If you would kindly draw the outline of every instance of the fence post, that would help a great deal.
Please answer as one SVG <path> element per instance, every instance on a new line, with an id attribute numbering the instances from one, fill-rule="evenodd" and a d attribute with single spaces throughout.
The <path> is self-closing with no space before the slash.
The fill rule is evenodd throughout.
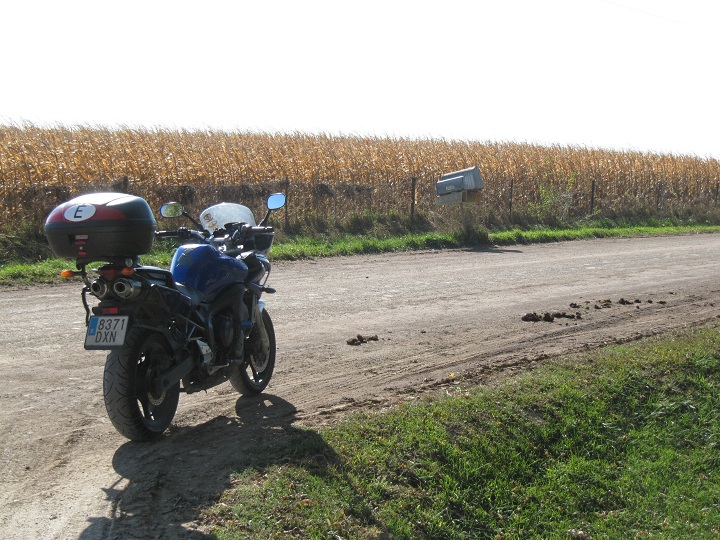
<path id="1" fill-rule="evenodd" d="M 595 196 L 596 180 L 592 178 L 591 187 L 590 208 L 590 215 L 594 214 Z"/>
<path id="2" fill-rule="evenodd" d="M 411 177 L 411 198 L 410 217 L 411 221 L 415 221 L 415 213 L 416 199 L 417 177 Z"/>
<path id="3" fill-rule="evenodd" d="M 286 202 L 284 211 L 285 231 L 289 231 L 289 209 L 288 207 L 290 186 L 290 182 L 289 178 L 285 178 L 285 188 Z"/>
<path id="4" fill-rule="evenodd" d="M 513 213 L 513 200 L 514 182 L 514 178 L 515 177 L 511 178 L 510 189 L 509 213 L 509 219 L 511 225 L 513 221 L 512 215 Z"/>

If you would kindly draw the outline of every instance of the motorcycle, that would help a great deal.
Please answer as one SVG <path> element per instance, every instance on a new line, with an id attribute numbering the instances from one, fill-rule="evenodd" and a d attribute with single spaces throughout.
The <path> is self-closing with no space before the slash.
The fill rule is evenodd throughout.
<path id="1" fill-rule="evenodd" d="M 267 213 L 257 224 L 251 210 L 242 204 L 222 203 L 208 207 L 196 221 L 179 202 L 164 203 L 159 212 L 163 218 L 186 217 L 195 227 L 159 231 L 151 209 L 143 198 L 117 193 L 97 193 L 79 196 L 55 208 L 46 219 L 45 232 L 55 256 L 75 259 L 77 271 L 64 271 L 64 277 L 81 277 L 84 283 L 81 295 L 86 314 L 85 350 L 108 350 L 103 380 L 104 400 L 108 416 L 118 432 L 132 441 L 149 441 L 157 438 L 169 427 L 176 412 L 181 391 L 188 394 L 208 389 L 227 381 L 242 395 L 260 394 L 267 386 L 275 368 L 276 346 L 274 328 L 262 296 L 276 291 L 267 285 L 271 267 L 268 257 L 274 238 L 274 228 L 267 223 L 272 212 L 285 206 L 285 194 L 275 193 L 266 198 Z M 149 252 L 155 238 L 177 238 L 180 244 L 175 251 L 169 269 L 140 265 L 138 256 Z M 88 270 L 89 263 L 105 263 L 95 270 Z M 90 307 L 89 295 L 100 303 Z"/>

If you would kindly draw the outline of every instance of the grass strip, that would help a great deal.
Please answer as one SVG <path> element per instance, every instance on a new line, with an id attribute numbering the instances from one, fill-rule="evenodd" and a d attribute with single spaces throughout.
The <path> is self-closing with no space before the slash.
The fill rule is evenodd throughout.
<path id="1" fill-rule="evenodd" d="M 605 228 L 599 227 L 585 227 L 562 229 L 553 229 L 541 228 L 530 230 L 515 229 L 508 231 L 487 232 L 482 230 L 475 230 L 446 233 L 428 233 L 412 234 L 383 238 L 360 236 L 343 236 L 324 239 L 305 237 L 297 237 L 288 242 L 276 243 L 273 248 L 272 255 L 275 260 L 290 260 L 328 256 L 362 254 L 429 249 L 435 249 L 542 243 L 598 238 L 612 238 L 714 233 L 720 232 L 720 226 L 706 225 L 685 225 L 681 226 L 638 226 Z"/>
<path id="2" fill-rule="evenodd" d="M 720 332 L 718 325 L 556 360 L 492 387 L 469 388 L 460 380 L 443 397 L 419 403 L 398 405 L 386 413 L 365 413 L 321 432 L 284 425 L 280 443 L 258 450 L 238 463 L 231 487 L 202 517 L 220 539 L 259 538 L 393 538 L 397 539 L 538 538 L 718 538 L 720 531 Z"/>
<path id="3" fill-rule="evenodd" d="M 433 249 L 502 246 L 521 244 L 543 243 L 586 239 L 699 234 L 720 232 L 720 226 L 706 225 L 682 225 L 676 226 L 609 227 L 588 227 L 561 229 L 537 229 L 488 232 L 481 229 L 447 233 L 430 232 L 381 237 L 361 235 L 344 235 L 322 238 L 299 236 L 283 241 L 275 241 L 271 255 L 272 260 L 292 260 L 347 255 L 352 255 Z M 72 260 L 46 259 L 31 263 L 13 262 L 0 265 L 0 285 L 23 285 L 62 282 L 58 275 L 62 269 L 74 267 Z M 156 242 L 152 252 L 142 257 L 142 264 L 168 267 L 172 258 L 172 242 Z"/>

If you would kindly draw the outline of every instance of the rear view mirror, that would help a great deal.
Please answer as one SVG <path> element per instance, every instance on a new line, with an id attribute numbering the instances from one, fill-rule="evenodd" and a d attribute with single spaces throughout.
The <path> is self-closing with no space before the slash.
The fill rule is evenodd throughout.
<path id="1" fill-rule="evenodd" d="M 184 209 L 181 203 L 175 202 L 171 202 L 161 206 L 160 211 L 161 216 L 167 218 L 172 218 L 179 217 L 183 215 Z"/>
<path id="2" fill-rule="evenodd" d="M 286 196 L 282 193 L 274 193 L 269 196 L 267 200 L 267 206 L 268 210 L 276 210 L 281 208 L 285 206 L 286 200 Z"/>

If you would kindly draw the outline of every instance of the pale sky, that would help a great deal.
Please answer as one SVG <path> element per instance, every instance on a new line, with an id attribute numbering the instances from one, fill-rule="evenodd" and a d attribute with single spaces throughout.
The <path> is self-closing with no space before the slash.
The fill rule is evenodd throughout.
<path id="1" fill-rule="evenodd" d="M 0 80 L 0 124 L 117 126 L 315 133 L 524 142 L 664 152 L 720 158 L 720 3 L 716 0 L 443 0 L 438 2 L 377 0 L 234 0 L 165 0 L 83 1 L 3 0 L 0 6 L 0 41 L 3 74 Z"/>

